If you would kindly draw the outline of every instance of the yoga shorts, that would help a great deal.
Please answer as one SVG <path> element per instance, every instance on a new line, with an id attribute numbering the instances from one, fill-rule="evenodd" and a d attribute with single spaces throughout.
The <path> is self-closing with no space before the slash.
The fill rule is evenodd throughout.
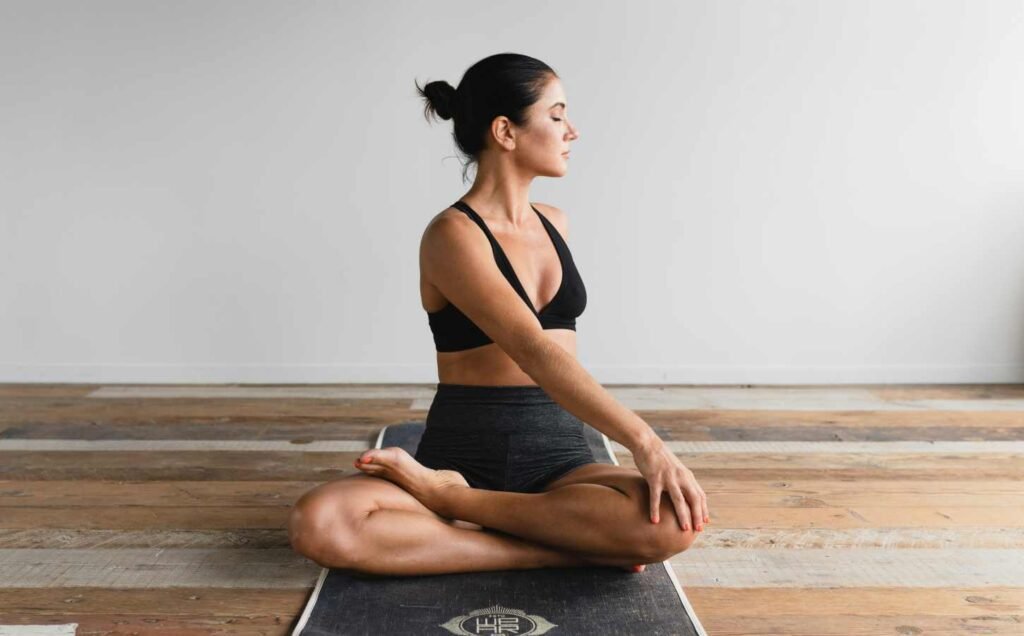
<path id="1" fill-rule="evenodd" d="M 584 423 L 553 400 L 541 387 L 532 385 L 500 386 L 461 385 L 440 383 L 428 413 L 424 432 L 414 458 L 428 468 L 454 470 L 462 474 L 471 487 L 490 490 L 532 493 L 540 492 L 546 485 L 576 468 L 596 461 L 584 436 Z"/>

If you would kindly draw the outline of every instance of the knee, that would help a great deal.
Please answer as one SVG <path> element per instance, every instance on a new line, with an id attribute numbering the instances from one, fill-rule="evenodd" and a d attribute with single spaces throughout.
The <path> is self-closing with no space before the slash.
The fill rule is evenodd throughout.
<path id="1" fill-rule="evenodd" d="M 688 549 L 695 542 L 697 534 L 691 522 L 689 530 L 683 530 L 676 514 L 675 508 L 667 494 L 663 494 L 659 514 L 659 524 L 651 523 L 648 503 L 650 494 L 645 482 L 636 486 L 635 500 L 642 502 L 637 532 L 633 544 L 644 563 L 653 563 L 668 560 L 673 556 Z"/>
<path id="2" fill-rule="evenodd" d="M 650 530 L 650 537 L 647 544 L 655 561 L 661 561 L 668 560 L 673 556 L 686 550 L 694 543 L 698 534 L 691 520 L 688 530 L 683 530 L 674 506 L 667 495 L 663 495 L 659 515 L 659 524 L 652 524 L 645 515 L 645 520 Z"/>
<path id="3" fill-rule="evenodd" d="M 324 567 L 351 568 L 358 560 L 356 534 L 350 524 L 345 521 L 346 516 L 336 503 L 325 497 L 304 495 L 292 508 L 288 519 L 287 530 L 290 544 L 295 551 Z"/>
<path id="4" fill-rule="evenodd" d="M 664 526 L 657 531 L 654 538 L 648 544 L 651 551 L 652 563 L 668 560 L 673 556 L 687 550 L 695 541 L 698 533 L 692 527 L 688 530 L 682 530 L 676 518 L 663 516 L 657 526 Z"/>
<path id="5" fill-rule="evenodd" d="M 697 534 L 692 528 L 686 531 L 682 530 L 676 518 L 663 514 L 658 524 L 653 524 L 646 515 L 642 521 L 646 526 L 642 531 L 638 533 L 639 537 L 634 542 L 638 558 L 644 563 L 654 563 L 668 560 L 673 556 L 687 550 L 696 539 Z"/>

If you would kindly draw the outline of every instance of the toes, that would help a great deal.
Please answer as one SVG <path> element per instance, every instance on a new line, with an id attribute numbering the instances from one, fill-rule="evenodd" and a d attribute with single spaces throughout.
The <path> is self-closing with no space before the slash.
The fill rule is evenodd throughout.
<path id="1" fill-rule="evenodd" d="M 403 462 L 402 454 L 409 454 L 405 450 L 400 447 L 388 447 L 384 448 L 367 450 L 356 459 L 354 463 L 355 467 L 362 469 L 382 469 L 388 467 L 394 468 Z"/>
<path id="2" fill-rule="evenodd" d="M 354 465 L 358 469 L 366 471 L 369 470 L 377 470 L 383 467 L 379 464 L 371 463 L 371 460 L 359 458 L 360 459 L 355 460 Z"/>
<path id="3" fill-rule="evenodd" d="M 403 451 L 402 447 L 387 447 L 377 449 L 379 448 L 370 449 L 361 454 L 359 458 L 362 462 L 367 463 L 372 462 L 375 460 L 381 460 L 394 459 L 398 451 Z"/>

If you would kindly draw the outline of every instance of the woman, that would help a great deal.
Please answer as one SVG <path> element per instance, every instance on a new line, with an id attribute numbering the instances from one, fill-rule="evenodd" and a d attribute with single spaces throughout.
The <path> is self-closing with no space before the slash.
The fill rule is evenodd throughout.
<path id="1" fill-rule="evenodd" d="M 466 70 L 457 90 L 443 80 L 417 87 L 429 113 L 453 120 L 456 144 L 479 169 L 471 189 L 455 204 L 436 215 L 426 227 L 420 246 L 421 298 L 436 345 L 439 384 L 415 458 L 398 447 L 367 450 L 354 464 L 362 472 L 315 487 L 296 502 L 288 526 L 293 548 L 321 565 L 374 575 L 405 575 L 606 564 L 636 571 L 688 548 L 709 518 L 705 494 L 694 477 L 642 419 L 614 399 L 576 360 L 575 320 L 585 308 L 586 292 L 567 246 L 568 226 L 565 214 L 551 205 L 529 203 L 529 186 L 535 177 L 565 175 L 570 142 L 579 136 L 568 118 L 565 93 L 557 74 L 541 60 L 507 52 L 487 57 Z M 584 420 L 632 451 L 637 469 L 595 462 L 582 433 Z"/>

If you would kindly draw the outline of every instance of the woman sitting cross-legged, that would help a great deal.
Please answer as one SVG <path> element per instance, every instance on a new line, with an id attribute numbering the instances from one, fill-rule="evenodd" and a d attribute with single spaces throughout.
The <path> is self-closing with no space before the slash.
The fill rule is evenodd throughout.
<path id="1" fill-rule="evenodd" d="M 415 457 L 397 447 L 367 450 L 355 463 L 360 472 L 313 488 L 297 500 L 288 523 L 293 549 L 322 565 L 375 575 L 413 575 L 525 568 L 607 565 L 634 571 L 688 549 L 709 519 L 706 496 L 696 479 L 643 420 L 612 397 L 577 361 L 575 324 L 586 306 L 586 291 L 567 244 L 568 217 L 555 206 L 529 202 L 529 187 L 536 176 L 562 177 L 567 171 L 569 144 L 580 135 L 567 115 L 567 100 L 559 77 L 543 61 L 508 53 L 486 57 L 468 69 L 457 88 L 438 80 L 420 89 L 428 110 L 453 123 L 460 149 L 478 166 L 474 183 L 467 193 L 428 222 L 420 244 L 420 295 L 437 350 L 438 386 Z M 596 462 L 583 435 L 584 421 L 631 450 L 637 469 Z"/>

